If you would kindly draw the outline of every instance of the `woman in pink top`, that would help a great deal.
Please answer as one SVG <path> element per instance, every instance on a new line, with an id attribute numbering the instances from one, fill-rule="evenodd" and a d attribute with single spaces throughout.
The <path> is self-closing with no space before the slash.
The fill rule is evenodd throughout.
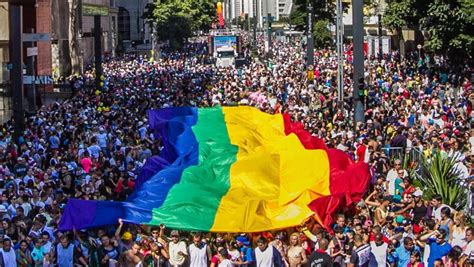
<path id="1" fill-rule="evenodd" d="M 85 172 L 86 173 L 88 174 L 92 165 L 92 160 L 90 159 L 88 151 L 86 151 L 85 150 L 84 155 L 80 162 Z"/>

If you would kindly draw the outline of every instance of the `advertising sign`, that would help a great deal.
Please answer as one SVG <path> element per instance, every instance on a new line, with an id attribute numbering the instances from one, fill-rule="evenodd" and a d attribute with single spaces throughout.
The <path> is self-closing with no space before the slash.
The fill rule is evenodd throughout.
<path id="1" fill-rule="evenodd" d="M 226 47 L 232 47 L 237 51 L 238 40 L 237 36 L 233 35 L 229 35 L 227 36 L 214 36 L 214 50 L 215 52 L 217 48 L 228 46 Z"/>

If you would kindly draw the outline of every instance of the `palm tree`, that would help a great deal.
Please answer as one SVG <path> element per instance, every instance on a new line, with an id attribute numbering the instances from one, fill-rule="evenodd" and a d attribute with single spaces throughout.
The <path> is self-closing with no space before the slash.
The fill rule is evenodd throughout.
<path id="1" fill-rule="evenodd" d="M 429 197 L 429 198 L 435 194 L 441 195 L 444 203 L 457 210 L 463 209 L 467 203 L 467 197 L 466 188 L 462 185 L 462 181 L 460 179 L 460 172 L 456 167 L 457 158 L 455 157 L 450 158 L 442 155 L 440 151 L 435 152 L 429 159 L 424 156 L 422 157 L 421 164 L 422 171 L 418 178 L 424 187 L 425 197 Z"/>

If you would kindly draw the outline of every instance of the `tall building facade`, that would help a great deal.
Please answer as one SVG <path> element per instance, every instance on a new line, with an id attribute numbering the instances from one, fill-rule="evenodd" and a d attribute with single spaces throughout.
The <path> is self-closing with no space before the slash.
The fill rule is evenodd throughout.
<path id="1" fill-rule="evenodd" d="M 116 0 L 44 0 L 51 3 L 50 19 L 52 27 L 52 43 L 50 49 L 52 52 L 52 58 L 51 60 L 53 77 L 68 75 L 71 71 L 71 66 L 69 40 L 71 37 L 71 14 L 76 14 L 76 31 L 79 48 L 79 56 L 81 60 L 80 65 L 82 71 L 94 62 L 95 49 L 94 44 L 94 18 L 91 13 L 101 13 L 101 27 L 102 34 L 101 38 L 102 48 L 101 54 L 104 56 L 115 56 L 118 39 L 117 29 L 118 13 L 118 8 L 116 4 Z M 73 3 L 78 5 L 74 8 Z"/>
<path id="2" fill-rule="evenodd" d="M 268 15 L 270 12 L 273 21 L 278 21 L 282 18 L 289 17 L 291 13 L 293 6 L 292 0 L 227 0 L 223 2 L 224 8 L 224 18 L 229 21 L 234 21 L 238 16 L 245 17 L 246 14 L 250 17 L 257 17 L 257 22 L 259 27 L 264 27 Z"/>
<path id="3" fill-rule="evenodd" d="M 0 84 L 4 84 L 4 81 L 8 80 L 8 74 L 6 66 L 9 60 L 9 32 L 8 9 L 8 3 L 0 3 L 0 69 L 1 67 L 0 74 Z"/>
<path id="4" fill-rule="evenodd" d="M 51 33 L 51 0 L 38 0 L 33 4 L 28 3 L 22 7 L 22 15 L 23 33 Z M 10 60 L 9 45 L 9 8 L 8 3 L 0 3 L 0 75 L 0 89 L 6 89 L 5 83 L 6 84 L 10 81 L 9 72 L 7 66 Z M 35 63 L 36 75 L 51 75 L 51 41 L 45 41 L 43 42 L 36 42 L 35 46 L 38 48 L 38 54 Z M 24 62 L 26 62 L 26 53 L 24 53 Z"/>
<path id="5" fill-rule="evenodd" d="M 152 30 L 143 17 L 143 15 L 146 9 L 147 5 L 156 2 L 153 0 L 115 0 L 118 8 L 118 36 L 119 44 L 123 49 L 123 51 L 128 51 L 131 49 L 139 47 L 145 48 L 151 47 L 151 36 Z"/>

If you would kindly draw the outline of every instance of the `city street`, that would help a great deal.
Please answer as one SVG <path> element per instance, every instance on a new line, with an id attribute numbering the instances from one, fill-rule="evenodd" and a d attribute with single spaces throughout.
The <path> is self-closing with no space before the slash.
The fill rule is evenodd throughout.
<path id="1" fill-rule="evenodd" d="M 230 267 L 399 266 L 474 266 L 474 191 L 473 66 L 474 36 L 472 31 L 474 4 L 469 0 L 437 1 L 405 0 L 390 1 L 238 0 L 209 1 L 175 0 L 0 0 L 0 196 L 0 267 L 62 266 Z"/>

